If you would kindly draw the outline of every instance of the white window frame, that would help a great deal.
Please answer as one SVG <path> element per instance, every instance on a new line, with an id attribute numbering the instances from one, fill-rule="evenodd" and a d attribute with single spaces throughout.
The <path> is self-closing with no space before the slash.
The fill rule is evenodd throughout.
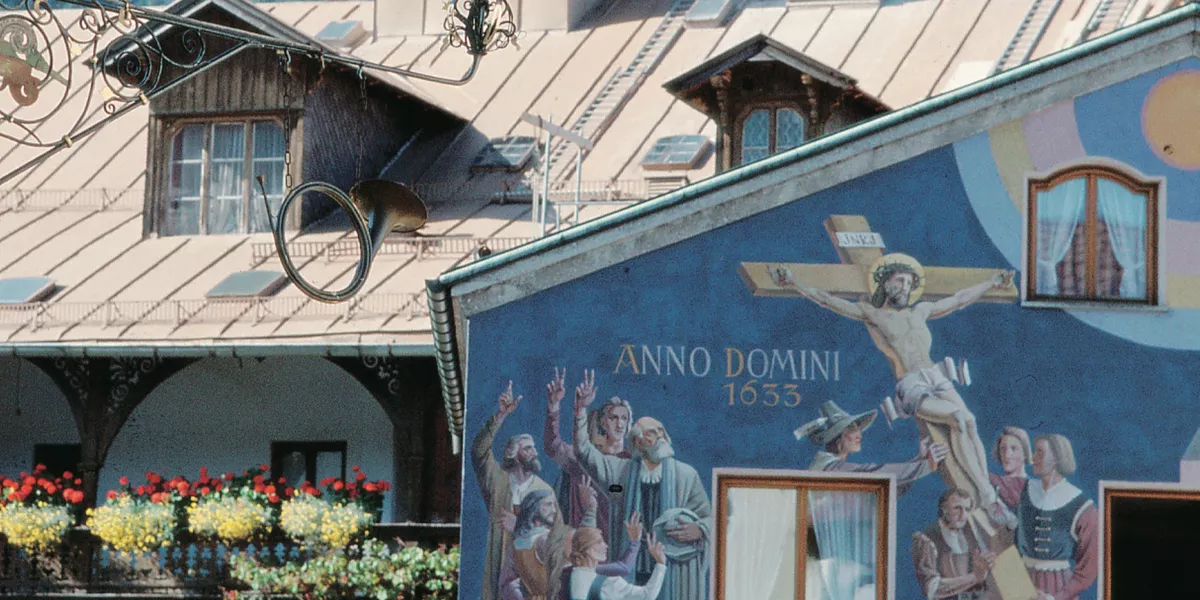
<path id="1" fill-rule="evenodd" d="M 286 126 L 282 119 L 273 115 L 260 115 L 241 118 L 207 119 L 191 119 L 181 120 L 173 124 L 166 141 L 163 162 L 166 170 L 165 187 L 160 195 L 162 202 L 160 214 L 162 218 L 157 229 L 161 236 L 206 235 L 230 235 L 250 233 L 251 203 L 262 201 L 253 167 L 256 162 L 280 160 L 285 164 L 281 175 L 286 180 L 288 167 L 286 158 L 291 149 L 287 147 L 288 141 Z M 212 233 L 207 230 L 207 217 L 212 160 L 211 151 L 214 129 L 217 125 L 238 124 L 242 126 L 244 143 L 242 201 L 242 210 L 236 231 Z M 175 142 L 188 126 L 204 125 L 204 140 L 201 150 L 200 197 L 198 233 L 181 233 L 171 230 L 167 221 L 168 207 L 174 200 L 172 193 L 174 188 Z M 254 125 L 266 122 L 275 123 L 283 134 L 285 147 L 282 156 L 267 159 L 256 159 L 254 152 Z M 281 180 L 279 189 L 286 189 Z"/>
<path id="2" fill-rule="evenodd" d="M 1111 495 L 1131 492 L 1136 495 L 1191 496 L 1200 498 L 1200 485 L 1175 482 L 1149 482 L 1100 480 L 1098 487 L 1097 503 L 1098 515 L 1098 559 L 1096 584 L 1097 588 L 1096 599 L 1101 600 L 1112 600 L 1109 577 L 1111 573 L 1109 529 L 1110 518 L 1109 509 L 1110 505 L 1108 500 Z"/>

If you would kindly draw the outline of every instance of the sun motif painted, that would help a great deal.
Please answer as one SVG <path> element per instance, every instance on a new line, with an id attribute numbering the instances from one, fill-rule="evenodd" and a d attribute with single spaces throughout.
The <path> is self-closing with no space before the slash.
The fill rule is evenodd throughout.
<path id="1" fill-rule="evenodd" d="M 1142 125 L 1144 137 L 1154 153 L 1169 165 L 1186 170 L 1200 170 L 1200 136 L 1196 135 L 1195 124 L 1200 123 L 1200 70 L 1189 70 L 1167 77 L 1157 83 L 1147 95 L 1142 111 Z"/>

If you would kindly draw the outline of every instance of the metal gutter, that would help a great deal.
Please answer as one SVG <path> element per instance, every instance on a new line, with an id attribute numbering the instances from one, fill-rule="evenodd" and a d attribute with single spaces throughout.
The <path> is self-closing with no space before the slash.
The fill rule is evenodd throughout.
<path id="1" fill-rule="evenodd" d="M 434 354 L 434 345 L 415 344 L 289 344 L 276 342 L 271 343 L 214 344 L 194 345 L 118 344 L 0 344 L 0 356 L 25 357 L 141 357 L 186 358 L 214 358 L 225 357 L 258 358 L 307 356 L 340 357 L 389 356 L 398 357 L 430 356 Z"/>
<path id="2" fill-rule="evenodd" d="M 461 415 L 465 407 L 462 395 L 461 366 L 457 363 L 458 350 L 453 332 L 454 316 L 450 300 L 453 286 L 484 274 L 495 271 L 529 257 L 553 250 L 594 234 L 617 227 L 662 210 L 679 205 L 736 183 L 803 161 L 916 119 L 930 115 L 958 103 L 983 95 L 1054 69 L 1080 58 L 1126 42 L 1161 28 L 1195 19 L 1200 13 L 1200 2 L 1190 4 L 1000 73 L 983 80 L 882 115 L 788 151 L 720 174 L 653 199 L 645 201 L 509 250 L 500 252 L 425 281 L 430 298 L 429 307 L 445 404 L 451 419 L 451 429 L 458 443 L 463 434 Z"/>

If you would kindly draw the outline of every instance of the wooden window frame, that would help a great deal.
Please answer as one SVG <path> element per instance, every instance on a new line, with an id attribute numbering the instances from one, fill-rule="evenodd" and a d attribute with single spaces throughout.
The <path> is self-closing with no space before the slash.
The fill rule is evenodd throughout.
<path id="1" fill-rule="evenodd" d="M 1031 177 L 1027 179 L 1025 285 L 1026 299 L 1031 301 L 1075 304 L 1084 303 L 1099 303 L 1119 305 L 1159 306 L 1158 253 L 1158 226 L 1161 182 L 1140 179 L 1112 166 L 1089 164 L 1065 168 L 1044 177 Z M 1147 201 L 1145 248 L 1146 294 L 1144 299 L 1132 299 L 1097 295 L 1098 268 L 1098 201 L 1097 178 L 1109 179 L 1136 193 L 1145 194 Z M 1085 221 L 1086 271 L 1085 293 L 1082 297 L 1037 294 L 1037 247 L 1039 236 L 1037 213 L 1038 193 L 1052 189 L 1063 182 L 1086 177 Z"/>
<path id="2" fill-rule="evenodd" d="M 777 114 L 782 109 L 789 109 L 797 113 L 803 124 L 803 136 L 802 144 L 810 140 L 809 129 L 811 125 L 803 109 L 799 104 L 792 102 L 771 102 L 767 103 L 757 103 L 744 107 L 735 121 L 734 158 L 736 167 L 744 164 L 742 159 L 743 137 L 745 122 L 751 114 L 758 110 L 768 110 L 768 157 L 777 153 Z"/>
<path id="3" fill-rule="evenodd" d="M 1100 545 L 1099 568 L 1100 572 L 1097 578 L 1097 599 L 1102 600 L 1115 600 L 1112 594 L 1112 516 L 1112 499 L 1169 499 L 1189 501 L 1200 501 L 1200 488 L 1193 485 L 1171 482 L 1128 482 L 1107 481 L 1101 480 L 1099 484 L 1100 489 L 1098 510 L 1100 519 L 1098 536 Z"/>
<path id="4" fill-rule="evenodd" d="M 306 452 L 305 476 L 312 474 L 315 478 L 316 460 L 316 455 L 323 452 L 330 453 L 341 452 L 340 479 L 345 480 L 348 457 L 348 441 L 275 440 L 270 443 L 270 457 L 271 479 L 276 480 L 282 476 L 283 456 L 291 452 Z M 319 481 L 309 480 L 312 485 L 320 487 Z"/>
<path id="5" fill-rule="evenodd" d="M 714 473 L 714 499 L 713 503 L 714 527 L 713 550 L 716 555 L 710 579 L 714 600 L 726 600 L 724 585 L 724 574 L 726 558 L 725 538 L 728 525 L 726 501 L 728 489 L 732 487 L 745 487 L 771 489 L 791 489 L 797 492 L 796 517 L 797 521 L 795 579 L 796 600 L 804 600 L 807 550 L 807 529 L 800 526 L 806 523 L 807 496 L 802 492 L 811 490 L 832 491 L 873 491 L 879 494 L 876 517 L 878 524 L 876 554 L 876 600 L 889 600 L 894 598 L 893 580 L 895 575 L 896 501 L 898 497 L 895 476 L 873 473 L 845 473 L 784 470 L 715 468 Z"/>
<path id="6" fill-rule="evenodd" d="M 274 122 L 284 134 L 284 178 L 289 174 L 288 156 L 293 151 L 288 145 L 289 136 L 283 114 L 270 113 L 232 116 L 216 118 L 184 118 L 172 120 L 165 136 L 164 155 L 163 159 L 165 186 L 161 195 L 161 205 L 158 231 L 160 235 L 172 236 L 191 235 L 244 235 L 250 233 L 250 204 L 260 197 L 253 172 L 254 154 L 253 126 L 257 123 Z M 206 215 L 208 207 L 211 166 L 211 147 L 212 133 L 215 125 L 240 124 L 243 128 L 244 147 L 243 168 L 243 208 L 237 231 L 225 233 L 211 233 L 207 231 Z M 172 202 L 174 151 L 175 141 L 185 128 L 194 125 L 205 125 L 204 142 L 201 153 L 199 231 L 194 234 L 184 234 L 167 230 L 166 217 L 168 205 Z"/>

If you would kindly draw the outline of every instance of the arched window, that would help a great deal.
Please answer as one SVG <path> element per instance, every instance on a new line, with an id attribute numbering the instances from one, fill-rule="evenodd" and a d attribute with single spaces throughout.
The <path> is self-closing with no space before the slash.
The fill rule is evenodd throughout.
<path id="1" fill-rule="evenodd" d="M 1112 301 L 1157 304 L 1157 226 L 1158 184 L 1138 180 L 1113 168 L 1097 166 L 1074 167 L 1042 179 L 1030 179 L 1028 193 L 1028 231 L 1027 298 L 1033 300 Z"/>
<path id="2" fill-rule="evenodd" d="M 798 146 L 804 141 L 805 121 L 798 111 L 787 107 L 755 108 L 743 119 L 741 129 L 740 164 L 745 164 L 763 159 L 770 155 Z"/>

